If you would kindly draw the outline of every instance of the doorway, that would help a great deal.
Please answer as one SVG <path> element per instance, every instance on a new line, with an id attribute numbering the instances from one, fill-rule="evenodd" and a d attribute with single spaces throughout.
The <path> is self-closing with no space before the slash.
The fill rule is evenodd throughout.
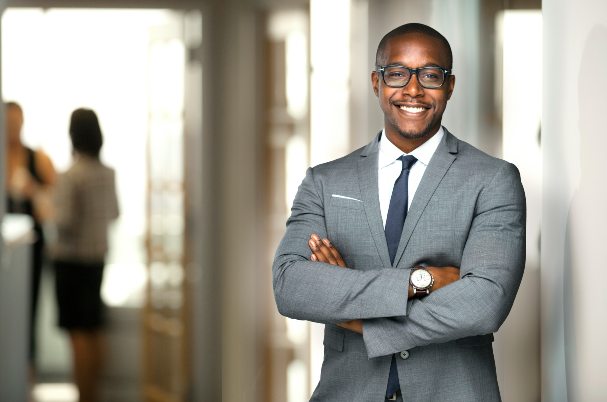
<path id="1" fill-rule="evenodd" d="M 58 172 L 64 171 L 70 165 L 71 153 L 67 131 L 69 115 L 77 107 L 93 108 L 99 116 L 104 136 L 101 159 L 116 170 L 117 186 L 121 215 L 110 231 L 110 250 L 107 259 L 102 295 L 108 309 L 107 353 L 108 359 L 104 376 L 104 400 L 120 401 L 145 400 L 162 401 L 181 400 L 186 392 L 185 379 L 187 375 L 185 331 L 183 315 L 187 310 L 184 286 L 185 269 L 184 172 L 184 93 L 187 66 L 186 35 L 188 26 L 196 23 L 191 14 L 166 10 L 135 10 L 32 8 L 8 8 L 2 16 L 2 95 L 4 100 L 14 100 L 20 103 L 26 113 L 22 139 L 29 146 L 43 149 L 51 158 Z M 69 383 L 71 366 L 66 337 L 56 329 L 52 272 L 46 268 L 39 303 L 38 331 L 39 352 L 37 381 L 43 384 L 35 390 L 39 401 L 54 400 L 58 394 L 65 401 L 74 400 L 75 395 Z"/>

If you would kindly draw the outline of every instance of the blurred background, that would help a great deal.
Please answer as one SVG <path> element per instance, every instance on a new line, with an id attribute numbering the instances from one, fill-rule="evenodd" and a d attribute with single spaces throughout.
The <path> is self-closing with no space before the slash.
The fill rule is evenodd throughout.
<path id="1" fill-rule="evenodd" d="M 32 148 L 45 150 L 60 173 L 70 165 L 69 113 L 81 105 L 97 111 L 106 141 L 100 159 L 115 169 L 121 216 L 112 226 L 102 296 L 109 309 L 106 365 L 103 376 L 103 401 L 201 401 L 306 402 L 320 377 L 323 326 L 283 318 L 276 312 L 271 289 L 271 262 L 297 188 L 308 166 L 331 160 L 367 143 L 382 128 L 383 119 L 369 83 L 376 47 L 383 34 L 404 22 L 422 22 L 437 28 L 452 44 L 457 83 L 443 122 L 457 137 L 520 167 L 528 203 L 527 266 L 517 300 L 494 345 L 503 401 L 607 401 L 607 386 L 601 378 L 607 361 L 607 349 L 600 343 L 606 334 L 607 287 L 602 279 L 606 216 L 604 137 L 598 117 L 605 106 L 607 55 L 607 2 L 584 0 L 572 4 L 563 0 L 271 0 L 143 1 L 0 0 L 1 93 L 4 100 L 18 101 L 24 109 L 23 141 Z M 0 247 L 0 356 L 13 356 L 0 359 L 0 401 L 25 401 L 31 383 L 34 401 L 72 402 L 78 399 L 71 381 L 71 358 L 65 335 L 57 329 L 51 268 L 44 270 L 37 325 L 39 352 L 35 377 L 30 377 L 26 361 L 27 243 L 13 217 L 5 216 Z M 0 215 L 4 209 L 4 132 L 0 136 Z"/>

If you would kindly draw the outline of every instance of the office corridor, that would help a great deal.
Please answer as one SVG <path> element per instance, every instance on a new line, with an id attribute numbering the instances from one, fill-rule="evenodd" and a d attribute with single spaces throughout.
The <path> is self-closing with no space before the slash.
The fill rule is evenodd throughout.
<path id="1" fill-rule="evenodd" d="M 391 28 L 411 20 L 428 24 L 445 34 L 453 48 L 456 85 L 442 124 L 464 141 L 518 166 L 527 197 L 527 266 L 511 315 L 496 334 L 493 349 L 503 402 L 604 401 L 607 389 L 599 375 L 605 357 L 600 345 L 607 326 L 596 318 L 604 308 L 606 289 L 600 278 L 602 229 L 603 167 L 600 107 L 603 103 L 605 55 L 597 50 L 605 37 L 607 5 L 599 0 L 583 0 L 573 6 L 563 0 L 458 0 L 453 2 L 408 0 L 148 0 L 144 1 L 0 0 L 0 89 L 4 101 L 17 101 L 23 109 L 22 143 L 48 156 L 59 176 L 68 170 L 74 159 L 68 125 L 71 111 L 82 106 L 97 111 L 104 139 L 100 160 L 115 171 L 120 217 L 108 227 L 109 245 L 100 293 L 106 306 L 105 363 L 100 380 L 100 402 L 202 402 L 206 401 L 307 402 L 318 382 L 324 357 L 324 325 L 285 318 L 278 314 L 272 292 L 271 264 L 294 198 L 308 167 L 336 159 L 367 143 L 385 124 L 369 80 L 379 39 Z M 11 189 L 4 157 L 0 169 L 0 218 L 3 236 L 0 245 L 0 323 L 0 354 L 0 383 L 0 401 L 78 402 L 69 337 L 57 327 L 54 273 L 50 254 L 43 271 L 36 329 L 39 349 L 34 370 L 27 357 L 28 288 L 32 221 L 21 215 L 7 214 L 6 198 Z M 7 132 L 0 132 L 0 155 L 7 155 Z M 54 227 L 48 223 L 43 230 L 51 245 Z M 6 111 L 0 113 L 0 127 L 5 127 Z"/>

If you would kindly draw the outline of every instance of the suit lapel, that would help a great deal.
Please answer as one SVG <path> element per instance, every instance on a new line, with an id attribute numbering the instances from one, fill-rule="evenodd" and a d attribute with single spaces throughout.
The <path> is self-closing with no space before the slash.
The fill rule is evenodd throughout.
<path id="1" fill-rule="evenodd" d="M 379 201 L 378 188 L 378 146 L 379 134 L 373 142 L 366 147 L 361 154 L 361 157 L 358 163 L 358 176 L 362 200 L 364 208 L 374 241 L 384 267 L 389 268 L 391 267 L 389 255 L 385 236 L 383 223 Z"/>
<path id="2" fill-rule="evenodd" d="M 445 129 L 445 134 L 443 139 L 436 150 L 428 165 L 420 183 L 416 191 L 406 218 L 398 249 L 395 258 L 395 267 L 397 266 L 402 256 L 412 234 L 429 201 L 453 162 L 456 158 L 458 150 L 457 139 Z"/>

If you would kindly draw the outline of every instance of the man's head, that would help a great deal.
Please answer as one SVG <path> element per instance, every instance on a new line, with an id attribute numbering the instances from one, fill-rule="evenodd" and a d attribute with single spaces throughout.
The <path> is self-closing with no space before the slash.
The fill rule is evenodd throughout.
<path id="1" fill-rule="evenodd" d="M 7 139 L 9 146 L 18 145 L 21 140 L 21 132 L 24 120 L 23 111 L 21 107 L 18 103 L 14 102 L 5 102 L 6 120 L 6 127 Z"/>
<path id="2" fill-rule="evenodd" d="M 89 156 L 97 159 L 103 144 L 103 139 L 101 130 L 97 116 L 94 111 L 89 109 L 79 108 L 74 111 L 71 116 L 69 131 L 74 151 L 80 154 Z"/>
<path id="3" fill-rule="evenodd" d="M 376 67 L 386 64 L 385 53 L 386 46 L 389 40 L 396 37 L 407 34 L 423 34 L 434 38 L 440 41 L 444 47 L 444 49 L 447 53 L 448 61 L 443 67 L 450 70 L 452 69 L 453 59 L 452 51 L 449 42 L 444 36 L 434 29 L 426 25 L 418 23 L 409 23 L 400 26 L 387 33 L 381 40 L 376 51 L 376 58 L 375 63 Z"/>
<path id="4" fill-rule="evenodd" d="M 414 23 L 403 25 L 386 34 L 381 40 L 376 53 L 376 69 L 372 72 L 371 79 L 374 92 L 379 99 L 380 106 L 384 114 L 384 121 L 387 137 L 397 145 L 408 144 L 405 148 L 418 147 L 438 131 L 447 102 L 452 94 L 456 78 L 450 74 L 452 66 L 452 52 L 448 42 L 439 32 L 423 24 Z M 406 68 L 387 69 L 386 66 L 401 66 Z M 414 70 L 426 67 L 437 67 L 429 70 Z"/>

